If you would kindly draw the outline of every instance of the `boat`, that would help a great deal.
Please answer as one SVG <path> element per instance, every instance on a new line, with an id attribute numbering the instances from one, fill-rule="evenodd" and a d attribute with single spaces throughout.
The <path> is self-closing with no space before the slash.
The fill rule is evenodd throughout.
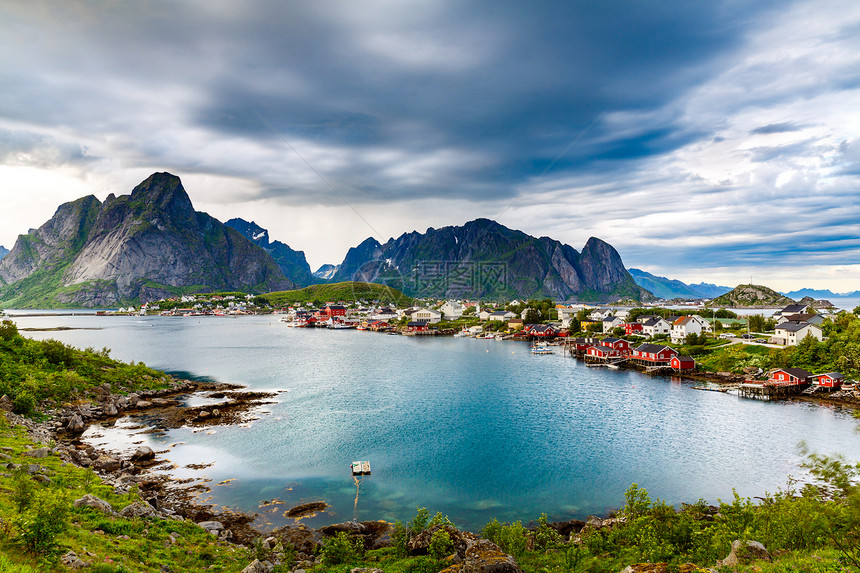
<path id="1" fill-rule="evenodd" d="M 537 345 L 533 345 L 531 348 L 531 353 L 541 355 L 549 354 L 553 354 L 553 350 L 542 344 Z"/>

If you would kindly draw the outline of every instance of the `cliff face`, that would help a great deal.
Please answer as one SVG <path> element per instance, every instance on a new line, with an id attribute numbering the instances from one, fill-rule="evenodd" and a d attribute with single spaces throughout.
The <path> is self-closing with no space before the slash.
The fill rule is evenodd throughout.
<path id="1" fill-rule="evenodd" d="M 621 297 L 641 299 L 651 296 L 636 285 L 624 266 L 616 250 L 597 238 L 590 238 L 581 254 L 571 247 L 547 237 L 536 238 L 486 219 L 478 219 L 461 226 L 430 229 L 424 234 L 413 232 L 388 241 L 383 245 L 371 238 L 349 251 L 333 280 L 357 280 L 389 284 L 412 296 L 492 298 L 549 296 L 561 300 L 582 300 L 605 301 Z"/>
<path id="2" fill-rule="evenodd" d="M 5 246 L 0 245 L 0 260 L 6 256 L 9 252 L 9 250 L 4 247 Z"/>
<path id="3" fill-rule="evenodd" d="M 255 223 L 246 221 L 240 218 L 235 218 L 227 221 L 225 225 L 237 231 L 247 239 L 261 248 L 271 255 L 285 276 L 299 287 L 304 287 L 318 282 L 312 273 L 303 251 L 295 251 L 283 242 L 277 241 L 270 242 L 268 231 Z"/>
<path id="4" fill-rule="evenodd" d="M 156 173 L 136 187 L 131 194 L 118 197 L 111 195 L 102 203 L 92 196 L 62 205 L 51 220 L 35 231 L 20 237 L 7 257 L 0 261 L 0 277 L 7 285 L 0 294 L 0 299 L 22 306 L 54 305 L 107 306 L 133 301 L 143 302 L 178 293 L 188 286 L 198 291 L 215 290 L 240 290 L 258 292 L 294 288 L 294 283 L 286 278 L 269 255 L 236 232 L 205 213 L 196 212 L 178 177 L 165 173 Z"/>

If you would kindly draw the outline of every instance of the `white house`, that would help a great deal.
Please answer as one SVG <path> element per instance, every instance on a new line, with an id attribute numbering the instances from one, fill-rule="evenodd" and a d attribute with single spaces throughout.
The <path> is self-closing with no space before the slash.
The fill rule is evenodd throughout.
<path id="1" fill-rule="evenodd" d="M 613 311 L 610 309 L 595 309 L 589 314 L 588 318 L 593 321 L 601 321 L 605 318 L 613 315 Z"/>
<path id="2" fill-rule="evenodd" d="M 440 311 L 446 320 L 455 320 L 461 317 L 466 308 L 464 305 L 458 302 L 448 300 L 440 307 Z"/>
<path id="3" fill-rule="evenodd" d="M 663 334 L 670 334 L 671 330 L 671 324 L 662 318 L 660 317 L 653 317 L 642 323 L 643 327 L 642 334 L 646 337 L 652 337 Z"/>
<path id="4" fill-rule="evenodd" d="M 771 342 L 788 346 L 796 345 L 808 335 L 812 336 L 819 341 L 823 340 L 823 333 L 820 327 L 816 325 L 807 323 L 801 323 L 787 322 L 776 326 L 775 334 L 770 340 Z"/>
<path id="5" fill-rule="evenodd" d="M 614 316 L 618 317 L 619 318 L 624 322 L 626 322 L 629 315 L 629 310 L 621 309 L 619 309 L 614 312 Z"/>
<path id="6" fill-rule="evenodd" d="M 481 318 L 481 320 L 498 321 L 502 321 L 506 322 L 511 319 L 518 317 L 516 313 L 509 311 L 503 310 L 499 310 L 487 314 L 487 318 Z M 483 311 L 479 317 L 485 314 Z"/>
<path id="7" fill-rule="evenodd" d="M 612 316 L 608 316 L 602 320 L 602 332 L 607 333 L 611 332 L 615 327 L 619 326 L 625 322 L 620 318 Z"/>
<path id="8" fill-rule="evenodd" d="M 777 326 L 786 322 L 803 323 L 808 323 L 818 325 L 822 324 L 825 319 L 822 315 L 813 313 L 801 313 L 797 314 L 782 315 L 777 320 Z"/>
<path id="9" fill-rule="evenodd" d="M 428 309 L 420 309 L 411 314 L 411 321 L 423 321 L 429 324 L 433 324 L 441 322 L 442 314 L 439 312 L 434 310 Z"/>
<path id="10" fill-rule="evenodd" d="M 674 321 L 671 327 L 670 338 L 673 343 L 682 343 L 688 334 L 699 334 L 703 332 L 711 332 L 712 328 L 709 322 L 698 315 L 681 316 Z"/>
<path id="11" fill-rule="evenodd" d="M 779 321 L 781 317 L 790 315 L 806 313 L 808 309 L 807 305 L 801 304 L 793 304 L 787 306 L 781 310 L 774 313 L 772 317 L 775 320 Z"/>
<path id="12" fill-rule="evenodd" d="M 567 306 L 561 305 L 557 305 L 556 308 L 559 318 L 561 322 L 561 327 L 564 329 L 569 329 L 571 321 L 577 314 L 578 310 Z"/>

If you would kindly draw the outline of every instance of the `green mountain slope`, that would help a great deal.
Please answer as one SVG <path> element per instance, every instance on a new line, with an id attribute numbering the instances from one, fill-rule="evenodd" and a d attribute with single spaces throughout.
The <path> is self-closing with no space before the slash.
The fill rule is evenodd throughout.
<path id="1" fill-rule="evenodd" d="M 715 307 L 724 307 L 741 308 L 745 307 L 774 308 L 780 308 L 795 303 L 795 301 L 767 287 L 760 285 L 740 285 L 725 295 L 723 295 L 712 300 L 711 305 Z"/>
<path id="2" fill-rule="evenodd" d="M 294 283 L 286 278 L 269 255 L 240 234 L 205 213 L 196 212 L 178 177 L 167 173 L 156 173 L 136 187 L 130 195 L 109 195 L 103 203 L 90 196 L 60 206 L 51 220 L 29 234 L 20 236 L 10 253 L 0 261 L 0 303 L 6 306 L 29 307 L 81 306 L 86 307 L 110 306 L 144 302 L 187 291 L 190 286 L 200 291 L 233 290 L 264 292 L 293 287 Z"/>

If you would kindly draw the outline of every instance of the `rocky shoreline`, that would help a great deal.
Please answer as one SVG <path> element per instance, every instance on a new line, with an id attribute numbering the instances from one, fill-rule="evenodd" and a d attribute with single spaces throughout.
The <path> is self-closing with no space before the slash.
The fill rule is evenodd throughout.
<path id="1" fill-rule="evenodd" d="M 0 399 L 0 405 L 10 423 L 24 427 L 33 441 L 53 445 L 35 449 L 27 454 L 35 459 L 55 455 L 65 462 L 93 470 L 104 484 L 112 487 L 117 494 L 126 494 L 136 487 L 141 500 L 115 513 L 108 503 L 89 494 L 75 501 L 76 506 L 85 505 L 107 514 L 129 518 L 156 517 L 164 519 L 192 521 L 222 541 L 263 550 L 271 561 L 254 561 L 244 570 L 248 573 L 265 572 L 291 557 L 285 547 L 293 547 L 294 571 L 301 572 L 319 562 L 319 548 L 325 539 L 343 532 L 361 541 L 366 549 L 389 547 L 393 544 L 391 523 L 383 521 L 355 521 L 333 524 L 314 529 L 301 524 L 285 526 L 265 534 L 253 528 L 254 514 L 224 509 L 217 512 L 198 502 L 193 494 L 205 486 L 191 486 L 152 472 L 168 463 L 147 446 L 139 446 L 129 455 L 119 455 L 82 442 L 81 436 L 90 424 L 115 422 L 119 417 L 131 414 L 155 415 L 158 427 L 203 426 L 239 424 L 248 421 L 257 407 L 270 403 L 276 393 L 247 391 L 236 385 L 200 381 L 178 380 L 168 376 L 164 381 L 169 387 L 157 390 L 146 390 L 125 395 L 112 393 L 107 385 L 99 388 L 97 401 L 65 404 L 61 408 L 45 410 L 47 420 L 37 421 L 13 413 L 9 398 Z M 473 533 L 458 530 L 450 525 L 433 526 L 409 541 L 408 550 L 412 555 L 427 555 L 431 536 L 439 528 L 445 529 L 454 542 L 455 552 L 450 558 L 452 566 L 465 572 L 514 572 L 520 570 L 513 558 L 493 543 Z M 549 524 L 566 539 L 572 539 L 585 527 L 612 527 L 613 521 L 594 518 L 588 522 L 576 520 Z M 311 515 L 327 508 L 326 502 L 310 502 L 292 508 L 286 513 L 295 518 Z M 183 406 L 182 400 L 201 391 L 209 398 L 225 399 L 216 406 Z M 44 475 L 41 466 L 32 463 L 27 470 L 38 479 Z M 72 568 L 80 560 L 75 554 L 63 557 Z"/>
<path id="2" fill-rule="evenodd" d="M 150 470 L 161 468 L 169 462 L 157 459 L 157 452 L 146 446 L 138 446 L 131 455 L 121 456 L 83 443 L 80 438 L 89 425 L 96 423 L 112 423 L 122 416 L 143 413 L 156 415 L 159 427 L 230 425 L 247 421 L 253 409 L 268 403 L 278 393 L 245 391 L 238 385 L 200 381 L 179 380 L 168 377 L 163 380 L 169 386 L 156 390 L 146 390 L 125 395 L 112 393 L 108 385 L 98 388 L 98 401 L 64 404 L 61 408 L 45 411 L 48 420 L 38 422 L 12 413 L 9 399 L 0 402 L 8 420 L 25 428 L 35 442 L 57 444 L 52 448 L 44 448 L 46 454 L 55 454 L 64 462 L 95 471 L 101 480 L 120 494 L 128 493 L 134 486 L 149 507 L 143 513 L 169 519 L 187 519 L 199 524 L 222 539 L 250 546 L 261 534 L 250 527 L 254 515 L 225 510 L 214 514 L 208 506 L 196 503 L 190 488 L 163 475 L 154 475 Z M 225 400 L 213 406 L 182 406 L 182 400 L 192 394 L 206 392 L 206 397 Z"/>

